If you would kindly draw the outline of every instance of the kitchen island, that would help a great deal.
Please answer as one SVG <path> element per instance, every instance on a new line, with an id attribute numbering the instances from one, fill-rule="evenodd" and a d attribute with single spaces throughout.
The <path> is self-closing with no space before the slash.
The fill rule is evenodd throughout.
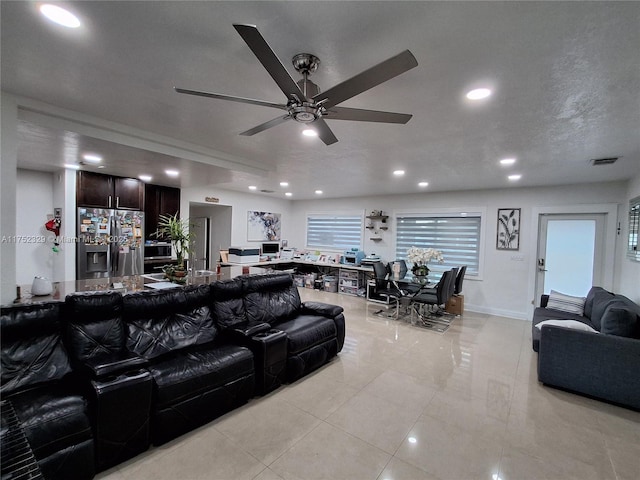
<path id="1" fill-rule="evenodd" d="M 56 301 L 64 302 L 66 296 L 72 293 L 78 292 L 115 290 L 126 294 L 160 286 L 166 286 L 166 280 L 161 273 L 116 277 L 108 277 L 70 281 L 52 282 L 53 290 L 50 295 L 31 295 L 31 285 L 20 285 L 20 297 L 13 301 L 13 305 L 38 303 Z M 245 274 L 255 274 L 266 273 L 272 270 L 268 266 L 264 268 L 253 266 L 231 265 L 220 267 L 220 273 L 208 270 L 197 270 L 188 274 L 186 285 L 194 285 L 210 283 L 215 281 L 233 278 Z M 176 283 L 176 287 L 181 286 Z"/>

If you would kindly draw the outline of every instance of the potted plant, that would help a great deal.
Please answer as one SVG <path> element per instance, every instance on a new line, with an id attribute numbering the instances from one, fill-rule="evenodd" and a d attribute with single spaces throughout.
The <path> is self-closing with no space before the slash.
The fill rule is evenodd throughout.
<path id="1" fill-rule="evenodd" d="M 168 265 L 163 268 L 166 277 L 171 281 L 177 283 L 185 283 L 186 279 L 186 271 L 184 267 L 185 256 L 191 253 L 191 244 L 193 237 L 193 233 L 189 231 L 189 223 L 185 220 L 181 220 L 177 213 L 173 215 L 160 215 L 158 224 L 158 228 L 153 235 L 159 237 L 166 238 L 170 240 L 176 253 L 177 261 L 177 265 Z"/>

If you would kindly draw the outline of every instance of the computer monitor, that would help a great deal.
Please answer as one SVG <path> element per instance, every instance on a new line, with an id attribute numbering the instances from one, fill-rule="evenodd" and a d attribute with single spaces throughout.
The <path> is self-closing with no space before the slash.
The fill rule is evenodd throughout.
<path id="1" fill-rule="evenodd" d="M 261 247 L 261 251 L 262 255 L 275 256 L 280 252 L 280 243 L 275 243 L 271 242 L 269 243 L 262 243 Z"/>

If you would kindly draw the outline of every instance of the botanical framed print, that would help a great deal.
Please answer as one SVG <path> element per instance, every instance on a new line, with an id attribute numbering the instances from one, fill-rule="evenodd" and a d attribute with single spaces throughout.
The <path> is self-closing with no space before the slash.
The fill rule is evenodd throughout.
<path id="1" fill-rule="evenodd" d="M 497 221 L 497 239 L 496 248 L 499 250 L 519 250 L 520 232 L 520 226 L 521 208 L 503 208 L 498 210 Z"/>
<path id="2" fill-rule="evenodd" d="M 279 241 L 281 238 L 281 214 L 277 213 L 249 211 L 248 216 L 247 237 L 248 241 Z"/>

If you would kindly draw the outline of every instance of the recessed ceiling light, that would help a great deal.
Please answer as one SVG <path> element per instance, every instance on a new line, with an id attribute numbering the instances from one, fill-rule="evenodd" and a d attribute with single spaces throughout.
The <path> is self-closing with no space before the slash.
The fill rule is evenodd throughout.
<path id="1" fill-rule="evenodd" d="M 250 190 L 257 190 L 257 186 L 252 185 L 248 187 Z"/>
<path id="2" fill-rule="evenodd" d="M 397 176 L 401 176 L 405 174 L 405 171 L 403 170 L 395 170 L 393 173 L 393 175 Z"/>
<path id="3" fill-rule="evenodd" d="M 320 195 L 323 194 L 323 191 L 321 190 L 315 190 L 315 194 L 316 194 Z"/>
<path id="4" fill-rule="evenodd" d="M 289 186 L 289 183 L 285 181 L 281 182 L 280 181 L 280 185 L 281 187 L 285 187 Z"/>
<path id="5" fill-rule="evenodd" d="M 64 166 L 65 168 L 79 170 L 80 168 L 80 166 L 76 164 L 66 164 L 65 162 Z"/>
<path id="6" fill-rule="evenodd" d="M 476 100 L 483 99 L 489 97 L 492 93 L 490 89 L 486 88 L 480 88 L 469 91 L 466 95 L 466 97 L 471 100 Z"/>
<path id="7" fill-rule="evenodd" d="M 511 181 L 516 181 L 520 180 L 522 175 L 518 174 L 512 174 L 514 175 L 509 175 L 508 178 Z"/>
<path id="8" fill-rule="evenodd" d="M 304 129 L 302 132 L 303 135 L 306 136 L 310 137 L 314 137 L 318 135 L 316 131 L 312 129 Z"/>
<path id="9" fill-rule="evenodd" d="M 55 23 L 68 28 L 76 28 L 80 26 L 80 21 L 74 14 L 58 6 L 49 4 L 45 4 L 40 7 L 40 11 L 46 18 Z"/>
<path id="10" fill-rule="evenodd" d="M 138 176 L 139 179 L 145 182 L 148 182 L 152 180 L 152 176 L 148 175 L 146 175 L 142 174 Z"/>
<path id="11" fill-rule="evenodd" d="M 413 443 L 413 444 L 417 443 L 417 439 L 416 438 L 412 436 L 413 437 L 408 437 L 407 439 L 409 443 Z"/>
<path id="12" fill-rule="evenodd" d="M 82 158 L 86 161 L 92 163 L 99 163 L 102 161 L 102 157 L 96 154 L 84 154 Z"/>
<path id="13" fill-rule="evenodd" d="M 289 197 L 293 195 L 292 192 L 286 192 L 285 195 Z"/>
<path id="14" fill-rule="evenodd" d="M 175 170 L 165 170 L 166 175 L 170 176 L 171 177 L 175 177 L 179 176 L 179 171 Z"/>
<path id="15" fill-rule="evenodd" d="M 508 166 L 513 165 L 516 161 L 516 159 L 514 158 L 506 158 L 500 160 L 500 164 L 504 166 Z"/>
<path id="16" fill-rule="evenodd" d="M 420 182 L 418 184 L 419 187 L 427 187 L 429 185 L 428 182 L 424 181 Z"/>

